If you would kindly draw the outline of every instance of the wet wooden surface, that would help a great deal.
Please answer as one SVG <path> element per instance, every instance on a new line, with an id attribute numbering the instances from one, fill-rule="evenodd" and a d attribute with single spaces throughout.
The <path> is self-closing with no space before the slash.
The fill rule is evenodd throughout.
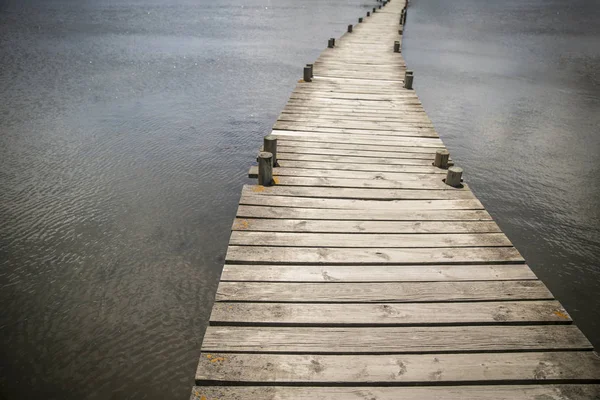
<path id="1" fill-rule="evenodd" d="M 273 170 L 275 186 L 244 186 L 210 322 L 203 343 L 191 400 L 262 399 L 272 400 L 519 399 L 600 399 L 600 358 L 561 305 L 534 274 L 465 182 L 459 189 L 444 184 L 445 170 L 432 166 L 436 150 L 445 148 L 414 91 L 403 88 L 406 65 L 400 53 L 393 52 L 394 41 L 401 41 L 399 20 L 405 0 L 393 0 L 339 39 L 315 61 L 313 82 L 299 82 L 271 132 L 278 138 L 278 167 Z M 256 178 L 257 167 L 250 167 L 249 176 Z"/>

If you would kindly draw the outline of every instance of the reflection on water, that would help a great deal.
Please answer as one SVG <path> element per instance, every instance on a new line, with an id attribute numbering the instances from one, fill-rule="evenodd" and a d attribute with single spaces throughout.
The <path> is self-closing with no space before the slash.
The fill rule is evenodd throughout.
<path id="1" fill-rule="evenodd" d="M 272 125 L 306 63 L 314 60 L 330 36 L 338 36 L 374 3 L 359 0 L 249 1 L 217 2 L 137 0 L 39 0 L 17 1 L 0 0 L 0 221 L 0 301 L 3 309 L 0 318 L 0 394 L 11 400 L 42 396 L 52 399 L 186 398 L 189 394 L 205 323 L 210 309 L 244 175 L 263 136 Z M 412 0 L 403 50 L 407 61 L 416 74 L 415 87 L 455 159 L 465 168 L 468 181 L 508 234 L 597 345 L 599 320 L 600 227 L 599 146 L 599 77 L 598 6 L 589 1 Z"/>
<path id="2" fill-rule="evenodd" d="M 415 87 L 428 113 L 457 163 L 464 167 L 466 178 L 475 192 L 528 261 L 532 268 L 565 306 L 596 347 L 600 346 L 600 203 L 600 73 L 600 3 L 586 0 L 510 0 L 499 2 L 492 0 L 463 0 L 450 2 L 439 0 L 412 0 L 403 47 L 405 59 L 415 73 Z"/>

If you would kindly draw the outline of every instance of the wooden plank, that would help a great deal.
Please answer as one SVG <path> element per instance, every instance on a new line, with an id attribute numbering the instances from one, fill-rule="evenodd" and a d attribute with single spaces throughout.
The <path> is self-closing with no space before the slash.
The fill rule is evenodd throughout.
<path id="1" fill-rule="evenodd" d="M 287 247 L 233 246 L 229 245 L 225 260 L 230 263 L 265 264 L 273 263 L 282 264 L 371 264 L 375 265 L 396 264 L 436 264 L 477 263 L 521 263 L 525 261 L 514 247 L 479 247 L 457 248 L 338 248 L 312 247 Z"/>
<path id="2" fill-rule="evenodd" d="M 372 180 L 387 181 L 418 182 L 432 183 L 435 184 L 443 181 L 445 175 L 428 173 L 392 173 L 382 172 L 360 171 L 337 170 L 310 168 L 299 168 L 287 167 L 282 165 L 273 169 L 273 176 L 309 177 L 312 178 L 336 178 L 374 181 Z M 252 166 L 249 171 L 249 176 L 253 177 L 257 176 L 258 170 L 258 166 Z M 284 160 L 284 165 L 287 163 Z"/>
<path id="3" fill-rule="evenodd" d="M 302 187 L 288 187 L 284 186 L 266 187 L 259 186 L 244 191 L 240 200 L 240 204 L 288 207 L 362 209 L 368 208 L 413 210 L 417 211 L 438 209 L 454 210 L 465 209 L 484 209 L 480 202 L 474 199 L 471 191 L 448 191 L 404 189 L 373 189 L 351 188 L 320 188 L 318 191 L 312 188 Z M 449 198 L 453 200 L 444 199 Z"/>
<path id="4" fill-rule="evenodd" d="M 406 387 L 364 387 L 350 386 L 338 387 L 332 386 L 328 387 L 316 386 L 305 387 L 281 386 L 197 386 L 193 388 L 190 400 L 246 400 L 250 399 L 273 400 L 384 400 L 482 400 L 567 400 L 600 399 L 600 385 L 594 384 L 545 384 L 541 385 L 492 385 L 450 386 Z"/>
<path id="5" fill-rule="evenodd" d="M 447 281 L 480 281 L 503 280 L 533 280 L 537 279 L 535 275 L 527 265 L 466 265 L 410 266 L 322 266 L 306 265 L 302 266 L 284 265 L 235 265 L 225 264 L 220 281 L 292 282 L 424 282 Z"/>
<path id="6" fill-rule="evenodd" d="M 503 233 L 434 234 L 426 233 L 417 234 L 391 233 L 380 234 L 374 233 L 316 233 L 294 232 L 261 232 L 233 231 L 230 238 L 230 245 L 243 246 L 301 247 L 326 248 L 425 248 L 488 247 L 507 247 L 513 245 Z"/>
<path id="7" fill-rule="evenodd" d="M 350 164 L 319 162 L 304 161 L 278 160 L 279 166 L 285 168 L 295 168 L 312 169 L 346 171 L 360 171 L 382 173 L 426 173 L 431 174 L 446 175 L 447 171 L 443 169 L 431 166 L 395 165 L 358 164 Z M 257 167 L 255 170 L 251 170 L 251 172 L 257 173 Z M 277 168 L 273 171 L 276 172 Z"/>
<path id="8" fill-rule="evenodd" d="M 326 155 L 316 154 L 283 153 L 278 153 L 278 159 L 284 160 L 318 162 L 333 163 L 358 164 L 367 164 L 388 165 L 392 166 L 396 165 L 431 166 L 433 161 L 426 159 L 396 158 L 369 157 L 351 156 Z"/>
<path id="9" fill-rule="evenodd" d="M 271 134 L 281 138 L 293 138 L 293 140 L 314 140 L 322 142 L 335 141 L 339 143 L 357 143 L 368 144 L 373 143 L 373 136 L 367 133 L 362 134 L 356 133 L 351 135 L 343 133 L 321 133 L 309 131 L 295 130 L 272 130 Z M 417 137 L 387 137 L 378 135 L 376 142 L 381 145 L 388 145 L 409 146 L 411 145 L 439 147 L 444 145 L 439 138 Z"/>
<path id="10" fill-rule="evenodd" d="M 524 281 L 482 281 L 470 282 L 466 281 L 448 282 L 421 282 L 341 283 L 336 282 L 320 283 L 304 283 L 254 282 L 221 282 L 217 290 L 216 301 L 312 303 L 322 302 L 333 303 L 398 303 L 471 301 L 546 300 L 554 299 L 552 295 L 541 281 L 531 280 Z M 362 266 L 367 270 L 370 266 Z"/>
<path id="11" fill-rule="evenodd" d="M 420 179 L 387 179 L 383 178 L 367 179 L 318 177 L 304 176 L 288 176 L 276 175 L 273 179 L 274 184 L 278 186 L 299 186 L 308 188 L 312 193 L 318 193 L 317 188 L 325 187 L 336 188 L 352 188 L 375 189 L 420 189 L 442 191 L 433 197 L 431 193 L 424 193 L 423 198 L 448 198 L 447 192 L 467 191 L 465 186 L 458 188 L 453 187 L 445 184 L 442 177 L 435 175 Z M 368 198 L 369 194 L 364 196 Z"/>
<path id="12" fill-rule="evenodd" d="M 377 131 L 386 132 L 395 132 L 412 133 L 412 136 L 432 136 L 433 126 L 429 123 L 390 122 L 372 121 L 356 121 L 338 120 L 334 121 L 324 120 L 298 121 L 285 121 L 279 120 L 274 124 L 274 129 L 286 126 L 302 126 L 316 128 L 325 128 L 334 132 L 339 129 L 353 131 L 368 131 L 374 135 Z"/>
<path id="13" fill-rule="evenodd" d="M 339 233 L 415 233 L 419 234 L 432 233 L 445 233 L 449 234 L 464 233 L 501 233 L 500 229 L 494 221 L 421 221 L 417 222 L 413 221 L 329 221 L 286 219 L 249 219 L 236 218 L 232 227 L 233 231 L 280 232 Z"/>
<path id="14" fill-rule="evenodd" d="M 407 153 L 413 153 L 426 154 L 430 160 L 437 150 L 443 149 L 443 146 L 426 146 L 422 147 L 415 144 L 408 146 L 393 146 L 380 144 L 374 141 L 370 144 L 359 144 L 337 143 L 333 143 L 296 140 L 296 138 L 281 138 L 278 142 L 279 146 L 291 148 L 287 152 L 294 152 L 293 149 L 306 148 L 347 150 L 392 153 L 397 155 L 397 157 L 402 157 L 398 154 Z"/>
<path id="15" fill-rule="evenodd" d="M 278 146 L 278 154 L 285 153 L 312 154 L 335 155 L 359 157 L 384 158 L 420 159 L 432 161 L 435 154 L 435 150 L 423 152 L 416 152 L 412 151 L 408 152 L 379 151 L 363 150 L 336 149 L 332 148 L 320 147 L 290 146 L 283 142 L 282 142 L 281 146 Z"/>
<path id="16" fill-rule="evenodd" d="M 512 353 L 396 355 L 313 355 L 202 353 L 196 375 L 196 382 L 221 382 L 272 383 L 345 384 L 393 385 L 459 383 L 559 383 L 598 382 L 600 375 L 600 357 L 590 351 L 577 351 L 573 352 L 534 352 Z"/>
<path id="17" fill-rule="evenodd" d="M 479 302 L 457 303 L 355 304 L 263 303 L 215 303 L 210 318 L 210 325 L 296 326 L 425 326 L 448 325 L 468 325 L 541 324 L 567 324 L 573 321 L 558 301 L 521 301 L 517 302 Z M 495 336 L 495 332 L 485 331 L 491 336 Z M 582 335 L 577 330 L 576 335 Z M 367 333 L 367 338 L 372 336 Z"/>
<path id="18" fill-rule="evenodd" d="M 209 326 L 203 338 L 202 352 L 279 353 L 295 354 L 299 353 L 322 354 L 361 354 L 446 353 L 444 352 L 463 353 L 501 351 L 537 351 L 592 350 L 593 346 L 575 325 L 489 326 L 470 326 L 363 327 L 290 327 L 222 326 Z M 285 307 L 280 310 L 285 313 Z"/>
<path id="19" fill-rule="evenodd" d="M 339 209 L 288 207 L 272 206 L 265 206 L 259 205 L 255 206 L 242 204 L 238 208 L 237 217 L 242 218 L 296 219 L 309 220 L 340 220 L 367 221 L 371 220 L 376 221 L 488 221 L 492 219 L 488 212 L 484 210 L 452 210 L 452 213 L 445 210 L 438 210 L 434 209 L 430 210 L 378 209 L 361 208 L 351 209 Z"/>
<path id="20" fill-rule="evenodd" d="M 404 136 L 409 137 L 424 137 L 437 138 L 438 136 L 432 128 L 422 127 L 411 127 L 388 129 L 390 128 L 380 129 L 375 129 L 372 127 L 367 128 L 339 127 L 322 126 L 317 124 L 313 125 L 305 123 L 291 122 L 285 122 L 279 121 L 274 124 L 273 130 L 287 130 L 298 131 L 300 130 L 316 132 L 343 133 L 353 134 L 354 133 L 363 134 L 367 133 L 374 136 L 389 136 L 400 137 Z"/>

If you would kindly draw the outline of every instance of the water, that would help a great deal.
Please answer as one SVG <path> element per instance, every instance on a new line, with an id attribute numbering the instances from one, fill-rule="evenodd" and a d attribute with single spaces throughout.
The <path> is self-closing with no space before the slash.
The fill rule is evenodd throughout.
<path id="1" fill-rule="evenodd" d="M 580 0 L 565 2 L 561 0 L 463 0 L 450 2 L 441 0 L 411 0 L 403 49 L 406 62 L 415 72 L 415 88 L 435 126 L 457 163 L 465 169 L 465 177 L 478 197 L 527 260 L 529 264 L 566 308 L 596 348 L 600 348 L 600 162 L 600 27 L 600 4 L 594 1 Z"/>
<path id="2" fill-rule="evenodd" d="M 0 0 L 0 258 L 0 305 L 0 398 L 97 399 L 183 399 L 189 395 L 202 337 L 216 287 L 244 175 L 260 143 L 284 105 L 306 62 L 314 61 L 330 36 L 339 36 L 375 2 L 364 0 L 242 1 L 142 0 Z M 592 1 L 524 0 L 456 0 L 412 0 L 403 51 L 416 76 L 414 85 L 455 160 L 465 168 L 467 181 L 520 250 L 597 346 L 600 342 L 600 179 L 597 155 L 600 151 L 600 26 L 600 7 Z"/>

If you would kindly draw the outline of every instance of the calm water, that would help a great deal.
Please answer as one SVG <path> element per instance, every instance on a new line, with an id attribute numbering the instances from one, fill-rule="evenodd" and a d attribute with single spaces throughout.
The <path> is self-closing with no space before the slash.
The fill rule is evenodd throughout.
<path id="1" fill-rule="evenodd" d="M 260 143 L 284 105 L 305 63 L 315 59 L 330 36 L 338 36 L 375 2 L 368 0 L 191 1 L 125 0 L 0 0 L 0 292 L 0 399 L 42 398 L 53 399 L 185 399 L 189 395 L 202 337 L 220 271 L 244 175 Z M 403 50 L 408 63 L 415 71 L 415 87 L 454 158 L 465 168 L 467 180 L 526 258 L 594 342 L 600 346 L 600 180 L 600 6 L 593 1 L 525 0 L 412 0 Z"/>

